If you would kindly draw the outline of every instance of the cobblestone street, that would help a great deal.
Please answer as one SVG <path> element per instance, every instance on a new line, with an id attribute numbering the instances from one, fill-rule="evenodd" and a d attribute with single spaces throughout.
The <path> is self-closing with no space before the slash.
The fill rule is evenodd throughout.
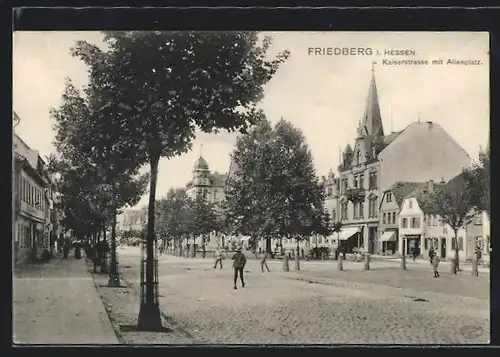
<path id="1" fill-rule="evenodd" d="M 269 261 L 271 273 L 261 273 L 258 261 L 249 261 L 245 270 L 247 287 L 233 290 L 231 260 L 224 260 L 224 270 L 213 270 L 213 259 L 190 259 L 162 256 L 159 265 L 161 310 L 192 336 L 191 343 L 256 344 L 262 343 L 325 344 L 335 343 L 358 344 L 372 343 L 377 344 L 450 344 L 461 343 L 480 344 L 489 342 L 489 275 L 484 273 L 478 278 L 465 271 L 453 276 L 444 270 L 439 279 L 433 279 L 430 267 L 422 264 L 408 267 L 409 271 L 398 271 L 398 262 L 373 262 L 371 271 L 362 271 L 362 263 L 345 262 L 346 272 L 337 272 L 335 262 L 301 262 L 301 272 L 280 272 L 281 262 Z M 138 290 L 139 278 L 139 257 L 130 252 L 121 252 L 120 262 L 126 282 Z"/>

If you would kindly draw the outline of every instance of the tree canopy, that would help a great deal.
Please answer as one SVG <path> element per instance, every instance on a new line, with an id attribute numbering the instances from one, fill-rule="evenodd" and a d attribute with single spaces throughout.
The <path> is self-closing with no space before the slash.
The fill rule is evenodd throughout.
<path id="1" fill-rule="evenodd" d="M 487 212 L 490 216 L 490 150 L 489 146 L 486 150 L 482 150 L 479 154 L 479 162 L 474 164 L 473 167 L 465 172 L 465 176 L 467 181 L 468 187 L 472 194 L 472 199 L 474 204 L 478 210 Z"/>
<path id="2" fill-rule="evenodd" d="M 329 218 L 324 206 L 324 189 L 315 173 L 311 154 L 301 131 L 282 118 L 273 128 L 267 120 L 262 122 L 248 134 L 238 139 L 232 158 L 237 168 L 236 173 L 228 182 L 226 193 L 226 207 L 228 215 L 240 234 L 269 238 L 273 236 L 301 239 L 314 234 L 329 234 Z"/>
<path id="3" fill-rule="evenodd" d="M 71 81 L 67 80 L 61 104 L 58 108 L 52 108 L 51 115 L 55 122 L 54 127 L 56 134 L 54 142 L 57 152 L 49 157 L 49 170 L 56 175 L 56 183 L 60 199 L 58 205 L 64 214 L 62 225 L 67 229 L 71 229 L 80 235 L 90 234 L 100 229 L 125 205 L 135 205 L 145 192 L 149 179 L 148 175 L 138 175 L 138 170 L 134 168 L 129 158 L 103 154 L 106 146 L 99 152 L 93 151 L 89 145 L 89 137 L 93 136 L 92 127 L 88 125 L 93 114 L 92 108 Z"/>

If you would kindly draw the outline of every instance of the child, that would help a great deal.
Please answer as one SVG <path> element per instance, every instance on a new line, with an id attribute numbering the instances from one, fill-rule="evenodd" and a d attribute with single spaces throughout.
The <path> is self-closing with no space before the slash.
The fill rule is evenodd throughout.
<path id="1" fill-rule="evenodd" d="M 432 264 L 435 278 L 440 276 L 438 270 L 439 261 L 440 261 L 439 257 L 436 255 L 434 255 L 432 259 Z"/>
<path id="2" fill-rule="evenodd" d="M 243 275 L 243 271 L 246 264 L 246 258 L 244 254 L 242 252 L 242 248 L 238 247 L 235 254 L 234 254 L 232 258 L 233 262 L 234 274 L 234 287 L 235 291 L 237 288 L 236 284 L 238 276 L 239 275 L 242 285 L 242 287 L 245 287 L 245 284 Z"/>

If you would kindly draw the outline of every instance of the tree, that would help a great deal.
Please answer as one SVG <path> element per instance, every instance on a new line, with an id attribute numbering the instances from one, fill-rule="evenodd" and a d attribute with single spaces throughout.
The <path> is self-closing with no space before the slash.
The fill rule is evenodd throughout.
<path id="1" fill-rule="evenodd" d="M 454 244 L 456 257 L 455 262 L 455 272 L 459 270 L 459 249 L 457 237 L 459 229 L 466 227 L 472 220 L 476 213 L 473 193 L 469 190 L 466 177 L 462 174 L 449 181 L 443 188 L 436 188 L 432 194 L 432 204 L 436 212 L 440 216 L 444 223 L 449 225 L 454 232 L 454 236 L 453 240 Z"/>
<path id="2" fill-rule="evenodd" d="M 157 206 L 158 227 L 157 228 L 160 237 L 168 241 L 173 240 L 175 245 L 181 242 L 183 238 L 188 236 L 189 228 L 189 199 L 184 189 L 171 189 L 164 198 L 158 201 Z"/>
<path id="3" fill-rule="evenodd" d="M 159 306 L 155 296 L 153 253 L 155 218 L 155 201 L 158 166 L 160 157 L 172 158 L 189 150 L 197 127 L 206 133 L 223 129 L 230 131 L 239 130 L 244 132 L 262 116 L 256 106 L 263 96 L 263 87 L 272 77 L 288 56 L 288 52 L 281 53 L 274 59 L 268 60 L 266 55 L 271 42 L 267 37 L 261 42 L 256 32 L 147 32 L 130 31 L 126 32 L 106 32 L 104 39 L 109 48 L 105 51 L 80 40 L 71 52 L 84 61 L 89 68 L 89 86 L 93 93 L 92 99 L 100 110 L 101 120 L 96 120 L 95 135 L 117 143 L 115 150 L 121 153 L 133 153 L 137 166 L 148 163 L 151 167 L 148 213 L 148 222 L 145 297 L 141 302 L 138 323 L 139 328 L 148 330 L 162 327 Z"/>
<path id="4" fill-rule="evenodd" d="M 490 149 L 488 145 L 487 149 L 479 153 L 479 162 L 474 164 L 471 169 L 466 170 L 464 174 L 468 185 L 468 189 L 471 190 L 473 202 L 479 211 L 484 211 L 490 216 Z"/>
<path id="5" fill-rule="evenodd" d="M 80 91 L 74 87 L 70 80 L 67 80 L 61 106 L 51 110 L 51 116 L 55 121 L 56 137 L 54 142 L 59 156 L 54 155 L 50 157 L 50 163 L 55 171 L 59 172 L 61 180 L 61 186 L 65 199 L 62 203 L 65 207 L 69 225 L 73 225 L 82 235 L 86 224 L 92 226 L 92 221 L 105 232 L 107 223 L 111 223 L 111 264 L 109 284 L 113 286 L 119 286 L 119 280 L 116 257 L 116 216 L 124 205 L 135 205 L 146 191 L 148 179 L 148 175 L 138 175 L 138 169 L 130 157 L 115 154 L 113 141 L 104 141 L 97 151 L 91 144 L 93 142 L 95 109 L 87 99 L 81 96 Z"/>
<path id="6" fill-rule="evenodd" d="M 328 215 L 324 208 L 324 190 L 315 173 L 311 154 L 301 131 L 282 118 L 273 129 L 268 121 L 264 121 L 247 135 L 239 139 L 232 157 L 238 169 L 235 177 L 229 180 L 226 194 L 227 210 L 239 233 L 252 236 L 260 236 L 266 238 L 266 251 L 271 252 L 270 241 L 271 236 L 294 238 L 297 242 L 297 249 L 299 249 L 299 241 L 313 234 L 324 234 L 328 227 Z"/>
<path id="7" fill-rule="evenodd" d="M 195 241 L 196 237 L 201 237 L 203 242 L 204 243 L 208 235 L 212 232 L 216 230 L 218 226 L 217 217 L 214 207 L 207 199 L 207 195 L 206 190 L 197 190 L 195 198 L 191 202 L 189 214 L 189 230 L 190 236 L 193 240 L 193 258 L 195 255 Z"/>

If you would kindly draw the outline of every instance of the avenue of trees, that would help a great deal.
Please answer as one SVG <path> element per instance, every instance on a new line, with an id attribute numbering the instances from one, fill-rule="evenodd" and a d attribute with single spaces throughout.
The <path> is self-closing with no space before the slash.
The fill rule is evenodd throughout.
<path id="1" fill-rule="evenodd" d="M 65 213 L 64 226 L 82 233 L 97 232 L 110 222 L 124 204 L 132 205 L 144 192 L 144 178 L 137 174 L 145 164 L 151 169 L 148 176 L 149 196 L 147 232 L 145 296 L 141 300 L 138 323 L 138 328 L 148 330 L 162 328 L 158 302 L 154 293 L 154 257 L 156 188 L 159 159 L 182 155 L 190 149 L 197 130 L 214 133 L 220 130 L 245 132 L 264 117 L 257 105 L 263 97 L 264 85 L 269 82 L 289 54 L 286 50 L 273 57 L 268 54 L 271 39 L 261 37 L 255 32 L 166 32 L 112 31 L 103 33 L 105 46 L 101 47 L 79 40 L 71 50 L 72 55 L 84 62 L 88 70 L 88 83 L 82 93 L 68 83 L 61 107 L 53 111 L 57 133 L 56 143 L 57 155 L 51 158 L 53 171 L 58 173 L 61 196 L 61 207 Z M 205 226 L 197 231 L 204 235 Z"/>

